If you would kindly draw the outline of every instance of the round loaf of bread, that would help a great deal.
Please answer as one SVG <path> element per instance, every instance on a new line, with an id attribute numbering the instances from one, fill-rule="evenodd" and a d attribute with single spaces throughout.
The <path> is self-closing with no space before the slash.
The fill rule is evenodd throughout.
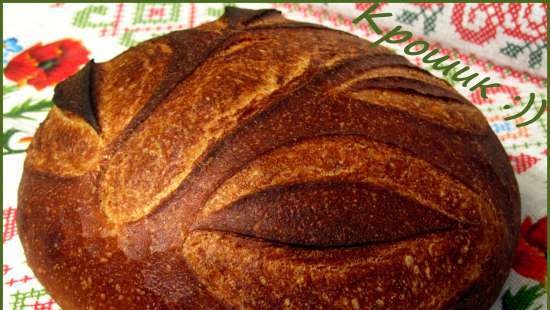
<path id="1" fill-rule="evenodd" d="M 509 272 L 519 224 L 520 203 L 517 184 L 505 152 L 481 113 L 446 82 L 410 64 L 405 58 L 352 35 L 313 24 L 290 21 L 274 10 L 250 10 L 231 8 L 217 21 L 149 40 L 104 63 L 89 62 L 79 73 L 55 87 L 55 105 L 37 132 L 29 149 L 19 193 L 18 227 L 28 262 L 43 285 L 63 309 L 124 309 L 487 309 L 494 302 Z"/>

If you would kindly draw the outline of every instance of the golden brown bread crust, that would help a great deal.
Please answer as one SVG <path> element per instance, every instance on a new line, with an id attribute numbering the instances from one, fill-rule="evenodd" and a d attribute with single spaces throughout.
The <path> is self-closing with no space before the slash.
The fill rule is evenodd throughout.
<path id="1" fill-rule="evenodd" d="M 445 83 L 382 47 L 371 48 L 368 42 L 345 33 L 314 25 L 286 20 L 275 10 L 228 9 L 222 19 L 193 29 L 176 32 L 143 43 L 108 62 L 87 65 L 80 73 L 59 85 L 54 98 L 56 105 L 39 129 L 29 150 L 19 194 L 18 226 L 30 267 L 63 309 L 486 309 L 492 304 L 508 274 L 519 225 L 519 197 L 517 185 L 504 150 L 479 111 Z"/>

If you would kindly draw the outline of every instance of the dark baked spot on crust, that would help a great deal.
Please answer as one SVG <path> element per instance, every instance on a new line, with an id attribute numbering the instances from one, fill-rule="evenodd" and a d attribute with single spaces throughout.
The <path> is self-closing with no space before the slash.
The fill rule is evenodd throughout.
<path id="1" fill-rule="evenodd" d="M 53 103 L 63 110 L 66 110 L 74 113 L 82 117 L 91 126 L 98 132 L 101 131 L 97 119 L 97 114 L 96 107 L 94 103 L 91 79 L 93 78 L 93 72 L 95 64 L 93 60 L 91 60 L 77 73 L 59 84 L 55 88 L 55 92 L 53 98 Z"/>
<path id="2" fill-rule="evenodd" d="M 327 247 L 350 246 L 389 242 L 425 233 L 458 228 L 460 224 L 438 212 L 388 190 L 363 183 L 314 182 L 273 187 L 241 198 L 230 205 L 210 215 L 201 223 L 197 223 L 196 229 L 211 229 L 236 233 L 285 244 L 315 247 Z"/>
<path id="3" fill-rule="evenodd" d="M 272 9 L 266 9 L 258 10 L 246 9 L 235 7 L 226 7 L 222 19 L 226 20 L 231 28 L 244 27 L 253 22 L 261 19 L 273 14 L 281 15 L 280 11 Z"/>

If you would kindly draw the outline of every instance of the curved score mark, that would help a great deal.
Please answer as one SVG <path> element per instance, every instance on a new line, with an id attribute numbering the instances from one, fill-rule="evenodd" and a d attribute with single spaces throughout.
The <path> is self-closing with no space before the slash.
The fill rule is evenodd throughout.
<path id="1" fill-rule="evenodd" d="M 303 180 L 303 183 L 282 184 L 264 188 L 240 197 L 222 209 L 216 210 L 195 224 L 192 230 L 217 230 L 242 234 L 252 237 L 292 245 L 327 247 L 336 246 L 351 246 L 368 243 L 388 242 L 409 236 L 447 229 L 468 227 L 473 224 L 460 222 L 444 213 L 430 208 L 386 188 L 360 182 L 336 180 L 332 181 Z"/>
<path id="2" fill-rule="evenodd" d="M 181 60 L 189 60 L 181 55 L 186 49 L 184 46 L 180 46 L 183 42 L 175 40 L 169 35 L 175 50 L 181 52 L 175 54 L 171 64 L 168 69 L 168 78 L 163 79 L 158 86 L 156 90 L 149 100 L 121 132 L 121 134 L 111 143 L 112 147 L 111 152 L 115 153 L 122 144 L 131 136 L 133 131 L 150 116 L 158 105 L 173 92 L 173 90 L 195 71 L 201 67 L 210 57 L 229 47 L 226 44 L 239 35 L 247 34 L 263 30 L 282 30 L 295 29 L 300 30 L 304 29 L 336 32 L 340 34 L 352 35 L 346 32 L 313 24 L 299 22 L 295 22 L 288 20 L 284 23 L 277 23 L 273 25 L 262 25 L 243 28 L 237 28 L 238 24 L 248 25 L 248 24 L 270 16 L 277 10 L 265 10 L 266 12 L 259 15 L 241 16 L 244 9 L 239 9 L 237 16 L 243 20 L 228 23 L 231 28 L 226 28 L 220 36 L 220 41 L 213 44 L 207 51 L 199 54 L 203 54 L 199 61 L 180 70 L 172 69 L 182 67 Z M 184 33 L 197 30 L 193 28 L 188 30 L 178 31 L 175 33 Z M 248 22 L 244 17 L 254 19 Z M 198 30 L 198 32 L 206 32 L 204 31 Z"/>

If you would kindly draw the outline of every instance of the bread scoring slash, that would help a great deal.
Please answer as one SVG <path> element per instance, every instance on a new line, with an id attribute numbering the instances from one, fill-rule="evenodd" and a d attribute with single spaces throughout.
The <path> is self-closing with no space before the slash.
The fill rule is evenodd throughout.
<path id="1" fill-rule="evenodd" d="M 405 58 L 350 34 L 317 25 L 286 20 L 278 11 L 228 8 L 220 20 L 146 41 L 105 63 L 88 63 L 79 73 L 57 86 L 54 98 L 56 105 L 38 130 L 29 149 L 19 193 L 18 227 L 29 265 L 62 309 L 489 309 L 508 274 L 518 235 L 520 204 L 517 184 L 504 150 L 481 113 L 447 83 L 410 64 Z"/>

